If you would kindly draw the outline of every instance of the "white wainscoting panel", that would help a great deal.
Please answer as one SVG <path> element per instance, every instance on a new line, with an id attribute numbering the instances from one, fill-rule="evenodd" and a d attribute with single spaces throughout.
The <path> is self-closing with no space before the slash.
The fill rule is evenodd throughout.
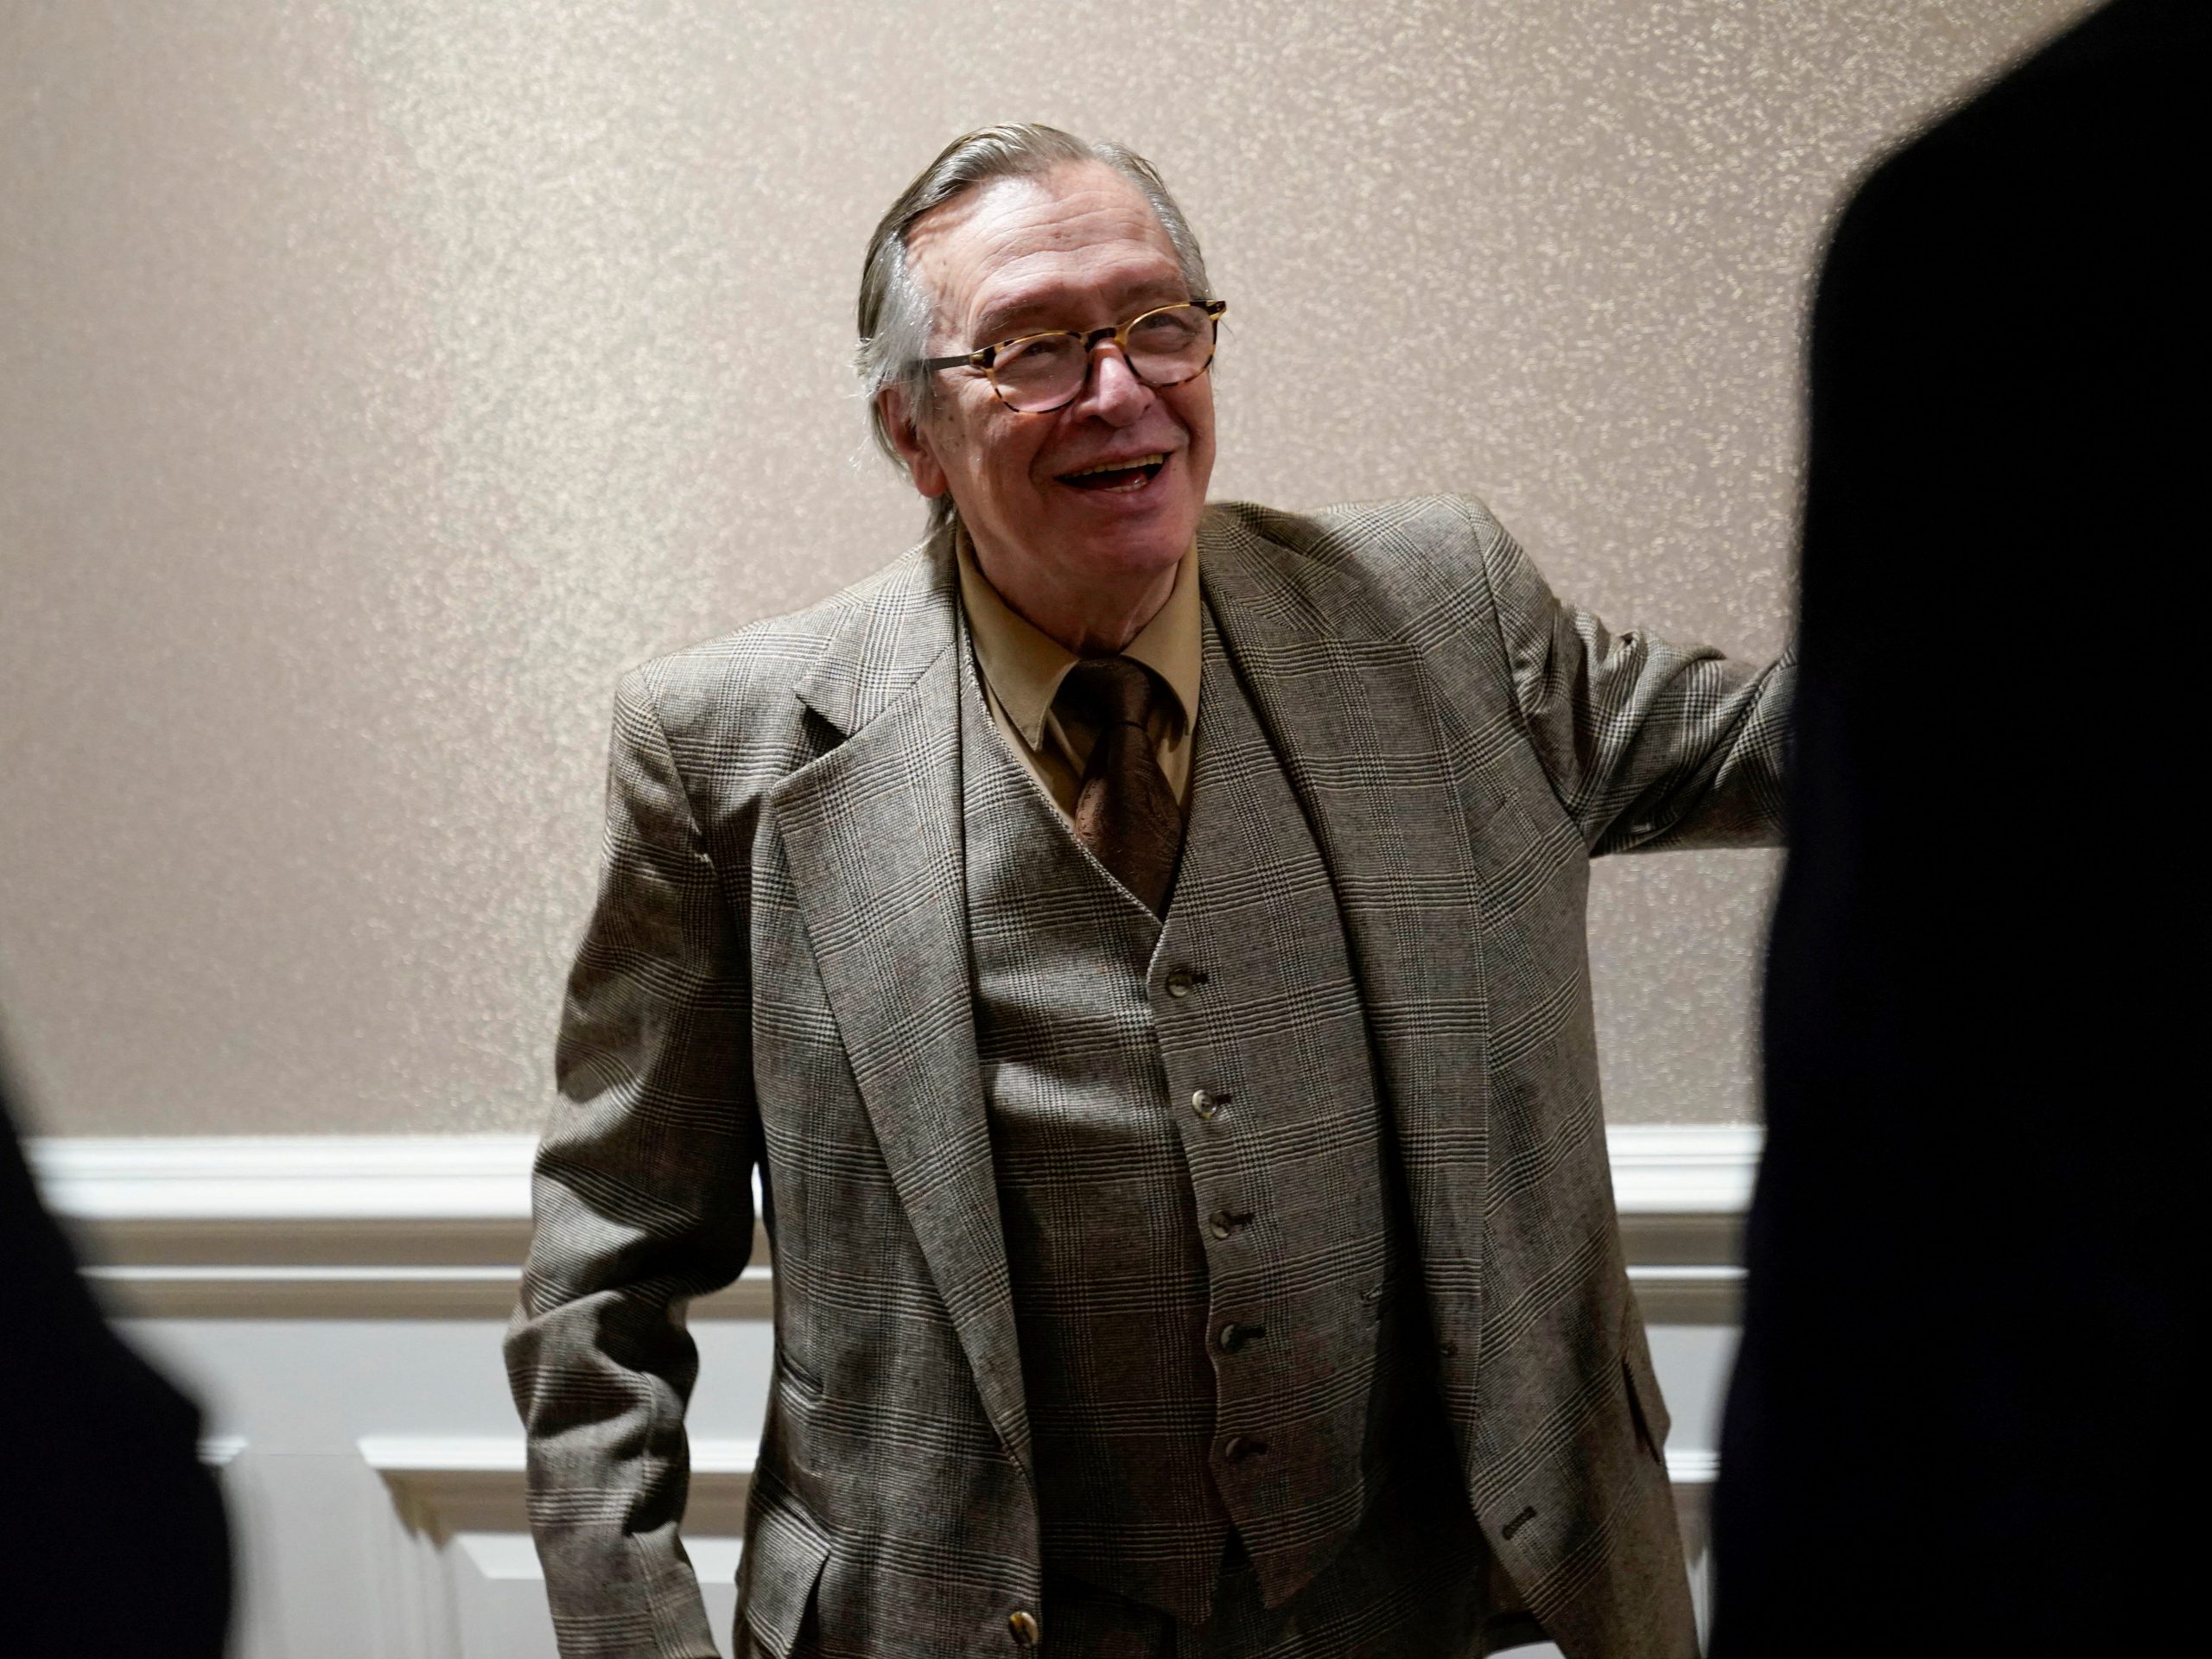
<path id="1" fill-rule="evenodd" d="M 35 1141 L 31 1161 L 49 1202 L 79 1236 L 92 1279 L 128 1336 L 200 1397 L 207 1414 L 202 1459 L 221 1468 L 242 1575 L 236 1659 L 555 1659 L 554 1642 L 524 1505 L 523 1446 L 499 1352 L 528 1238 L 528 1136 Z M 1715 1471 L 1719 1413 L 1736 1339 L 1738 1234 L 1759 1145 L 1756 1128 L 1703 1125 L 1622 1128 L 1608 1135 L 1630 1268 L 1675 1425 L 1669 1453 L 1702 1611 L 1707 1497 Z M 729 1289 L 692 1306 L 702 1370 L 690 1412 L 695 1476 L 684 1534 L 719 1638 L 729 1637 L 743 1510 L 772 1370 L 772 1281 L 758 1239 L 753 1266 Z"/>

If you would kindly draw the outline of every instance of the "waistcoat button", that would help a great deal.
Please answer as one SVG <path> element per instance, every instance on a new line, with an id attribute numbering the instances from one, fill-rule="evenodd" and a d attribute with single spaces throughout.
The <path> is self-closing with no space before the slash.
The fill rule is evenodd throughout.
<path id="1" fill-rule="evenodd" d="M 1217 1337 L 1217 1344 L 1225 1352 L 1235 1354 L 1250 1339 L 1265 1334 L 1265 1326 L 1232 1322 L 1221 1326 Z"/>
<path id="2" fill-rule="evenodd" d="M 1219 1101 L 1205 1089 L 1194 1090 L 1191 1097 L 1192 1110 L 1202 1120 L 1210 1121 L 1215 1117 L 1219 1108 Z"/>
<path id="3" fill-rule="evenodd" d="M 1041 1637 L 1040 1626 L 1035 1617 L 1026 1609 L 1017 1609 L 1009 1615 L 1008 1622 L 1013 1638 L 1017 1645 L 1029 1649 L 1039 1645 Z"/>
<path id="4" fill-rule="evenodd" d="M 1227 1240 L 1239 1229 L 1251 1221 L 1254 1217 L 1250 1212 L 1236 1212 L 1225 1207 L 1216 1211 L 1209 1219 L 1209 1230 L 1216 1240 Z"/>
<path id="5" fill-rule="evenodd" d="M 1262 1454 L 1268 1449 L 1265 1440 L 1243 1434 L 1230 1436 L 1223 1447 L 1223 1455 L 1225 1460 L 1231 1463 L 1240 1463 L 1251 1457 Z"/>
<path id="6" fill-rule="evenodd" d="M 1171 972 L 1166 977 L 1166 987 L 1171 997 L 1180 999 L 1189 996 L 1194 986 L 1194 976 L 1187 969 L 1179 969 Z"/>

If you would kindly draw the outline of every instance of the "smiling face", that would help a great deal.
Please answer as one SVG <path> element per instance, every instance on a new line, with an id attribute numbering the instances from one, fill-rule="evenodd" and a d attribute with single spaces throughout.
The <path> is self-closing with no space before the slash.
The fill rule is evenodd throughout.
<path id="1" fill-rule="evenodd" d="M 1110 342 L 1093 350 L 1090 380 L 1072 404 L 1046 413 L 1019 414 L 1001 404 L 984 376 L 961 367 L 937 374 L 934 407 L 918 423 L 906 420 L 897 391 L 885 393 L 887 423 L 918 489 L 931 497 L 949 490 L 992 582 L 1029 613 L 1082 608 L 1088 594 L 1109 609 L 1114 596 L 1157 588 L 1192 543 L 1215 457 L 1210 373 L 1164 390 L 1143 385 Z M 929 354 L 951 355 L 1042 330 L 1113 327 L 1148 308 L 1192 299 L 1171 244 L 1140 189 L 1107 165 L 1085 162 L 1034 178 L 1001 178 L 974 188 L 922 218 L 907 238 L 911 269 L 936 306 Z"/>

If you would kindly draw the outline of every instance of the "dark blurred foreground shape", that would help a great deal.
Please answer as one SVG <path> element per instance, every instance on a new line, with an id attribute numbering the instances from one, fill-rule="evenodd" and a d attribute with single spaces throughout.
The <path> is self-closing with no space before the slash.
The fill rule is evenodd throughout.
<path id="1" fill-rule="evenodd" d="M 2195 785 L 2202 749 L 2203 360 L 2203 7 L 2123 0 L 2082 24 L 1874 172 L 1845 214 L 1815 306 L 1791 850 L 1773 925 L 1764 1014 L 1767 1147 L 1750 1221 L 1745 1340 L 1727 1408 L 1715 1518 L 1715 1659 L 1817 1655 L 2161 1654 L 2208 1529 L 2202 1386 L 2183 1389 L 2183 1334 L 2199 1324 L 2192 1191 L 2202 1174 L 2203 1079 L 2180 1059 L 2201 996 Z"/>
<path id="2" fill-rule="evenodd" d="M 200 1412 L 114 1334 L 83 1283 L 70 1245 L 36 1195 L 0 1084 L 0 1285 L 12 1329 L 0 1354 L 0 1421 L 8 1434 L 5 1496 L 0 1498 L 0 1654 L 41 1659 L 215 1659 L 223 1653 L 231 1605 L 231 1556 L 225 1513 L 214 1476 L 199 1462 Z"/>

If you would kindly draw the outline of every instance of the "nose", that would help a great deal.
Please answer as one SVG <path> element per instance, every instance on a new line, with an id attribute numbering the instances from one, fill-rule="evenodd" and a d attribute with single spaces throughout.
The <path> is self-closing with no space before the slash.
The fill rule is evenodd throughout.
<path id="1" fill-rule="evenodd" d="M 1109 339 L 1093 347 L 1085 389 L 1076 403 L 1079 412 L 1096 416 L 1116 427 L 1130 424 L 1149 408 L 1154 397 L 1153 391 L 1136 377 L 1121 348 Z"/>

